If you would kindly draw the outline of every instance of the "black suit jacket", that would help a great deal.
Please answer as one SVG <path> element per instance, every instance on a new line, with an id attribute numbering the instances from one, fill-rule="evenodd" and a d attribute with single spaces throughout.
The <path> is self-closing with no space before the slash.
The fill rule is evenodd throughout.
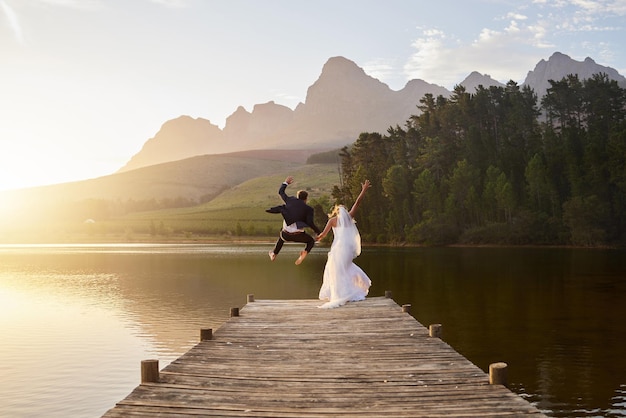
<path id="1" fill-rule="evenodd" d="M 314 224 L 314 211 L 312 207 L 306 204 L 306 202 L 293 196 L 288 196 L 285 191 L 288 183 L 283 183 L 279 189 L 279 194 L 285 203 L 284 205 L 274 207 L 267 210 L 270 213 L 281 213 L 287 225 L 295 223 L 300 230 L 308 227 L 314 230 L 318 235 L 322 231 Z"/>

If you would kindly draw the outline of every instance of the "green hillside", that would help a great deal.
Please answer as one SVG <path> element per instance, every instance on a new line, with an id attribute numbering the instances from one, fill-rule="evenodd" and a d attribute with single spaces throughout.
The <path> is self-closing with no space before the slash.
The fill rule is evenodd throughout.
<path id="1" fill-rule="evenodd" d="M 288 187 L 288 194 L 294 194 L 298 190 L 303 189 L 308 191 L 313 199 L 325 194 L 330 195 L 333 186 L 339 184 L 340 179 L 336 164 L 314 164 L 312 165 L 302 165 L 292 171 L 287 171 L 269 176 L 260 177 L 246 181 L 233 188 L 226 190 L 204 206 L 209 210 L 229 209 L 239 207 L 266 207 L 280 204 L 281 200 L 277 193 L 279 186 L 289 174 L 295 179 L 293 184 Z"/>
<path id="2" fill-rule="evenodd" d="M 274 236 L 282 221 L 280 215 L 266 213 L 265 209 L 283 203 L 277 193 L 281 183 L 290 174 L 296 179 L 288 190 L 288 194 L 293 195 L 300 189 L 308 190 L 311 204 L 325 202 L 322 213 L 316 213 L 321 227 L 324 219 L 333 186 L 339 184 L 339 176 L 336 165 L 332 164 L 301 165 L 301 166 L 285 172 L 251 179 L 226 190 L 209 202 L 194 207 L 132 213 L 106 222 L 111 228 L 118 231 L 123 227 L 131 227 L 135 231 L 142 234 L 169 236 L 220 236 L 224 235 L 267 236 Z"/>
<path id="3" fill-rule="evenodd" d="M 83 181 L 0 193 L 0 202 L 6 202 L 0 222 L 0 241 L 5 242 L 27 242 L 106 241 L 124 241 L 140 239 L 209 238 L 249 235 L 253 236 L 274 235 L 281 222 L 280 216 L 265 213 L 265 209 L 281 203 L 277 191 L 282 181 L 289 175 L 294 176 L 295 181 L 288 191 L 292 195 L 300 188 L 309 191 L 312 203 L 322 198 L 325 207 L 333 187 L 339 183 L 337 164 L 315 164 L 231 155 L 221 156 L 210 155 L 197 157 Z M 136 208 L 162 206 L 166 204 L 171 208 L 154 210 L 139 210 Z"/>
<path id="4" fill-rule="evenodd" d="M 30 202 L 34 204 L 49 203 L 59 201 L 78 201 L 87 199 L 126 200 L 159 199 L 180 197 L 190 199 L 199 199 L 206 196 L 215 197 L 222 191 L 252 178 L 291 170 L 299 167 L 304 163 L 268 158 L 255 158 L 251 156 L 217 155 L 203 155 L 182 160 L 165 163 L 87 180 L 19 190 L 3 193 L 6 199 Z"/>

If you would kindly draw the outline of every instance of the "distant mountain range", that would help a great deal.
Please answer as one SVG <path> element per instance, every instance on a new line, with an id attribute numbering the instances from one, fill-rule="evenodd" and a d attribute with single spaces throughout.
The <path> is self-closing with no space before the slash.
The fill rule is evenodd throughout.
<path id="1" fill-rule="evenodd" d="M 227 191 L 253 179 L 281 177 L 299 172 L 311 154 L 340 147 L 354 142 L 363 131 L 385 133 L 390 126 L 403 126 L 410 117 L 419 113 L 418 103 L 425 94 L 449 96 L 451 92 L 444 88 L 421 80 L 411 80 L 401 91 L 393 91 L 385 84 L 369 76 L 353 62 L 341 57 L 333 57 L 325 64 L 318 80 L 308 89 L 305 103 L 300 103 L 295 110 L 271 102 L 257 105 L 249 112 L 240 107 L 229 117 L 223 130 L 206 119 L 184 116 L 165 122 L 158 133 L 144 144 L 143 148 L 119 172 L 93 179 L 1 192 L 0 200 L 14 203 L 19 213 L 28 218 L 32 208 L 39 208 L 45 213 L 49 207 L 59 207 L 68 202 L 116 201 L 181 198 L 207 202 Z M 626 88 L 626 79 L 611 68 L 600 66 L 589 58 L 578 63 L 562 53 L 555 53 L 546 61 L 542 60 L 528 73 L 525 83 L 543 95 L 550 79 L 559 80 L 570 74 L 578 74 L 581 79 L 588 78 L 593 74 L 603 72 Z M 487 75 L 473 72 L 460 83 L 471 93 L 480 85 L 486 87 L 503 85 Z M 13 223 L 12 217 L 4 217 L 0 223 Z M 272 188 L 270 199 L 276 197 Z M 320 187 L 333 186 L 313 184 Z"/>
<path id="2" fill-rule="evenodd" d="M 425 94 L 449 96 L 451 92 L 444 88 L 421 80 L 411 80 L 401 91 L 393 91 L 385 84 L 369 76 L 353 62 L 341 57 L 333 57 L 325 64 L 318 80 L 308 89 L 305 103 L 300 103 L 295 110 L 271 102 L 257 105 L 249 113 L 241 106 L 229 117 L 223 130 L 206 119 L 184 116 L 165 122 L 159 132 L 118 172 L 98 178 L 66 183 L 0 192 L 0 201 L 12 203 L 0 219 L 0 240 L 11 240 L 15 229 L 21 226 L 45 233 L 49 220 L 62 219 L 81 225 L 85 219 L 102 220 L 97 208 L 105 206 L 114 215 L 128 202 L 174 199 L 184 199 L 203 204 L 192 210 L 205 211 L 210 205 L 233 203 L 232 196 L 242 193 L 248 206 L 261 209 L 277 202 L 274 187 L 287 175 L 295 175 L 301 186 L 318 192 L 330 190 L 340 179 L 337 164 L 313 165 L 305 163 L 311 154 L 340 147 L 354 142 L 362 132 L 378 132 L 384 134 L 390 126 L 404 126 L 409 117 L 419 113 L 418 103 Z M 596 73 L 605 73 L 626 89 L 626 79 L 613 69 L 597 65 L 590 57 L 579 63 L 560 53 L 555 53 L 546 61 L 542 60 L 528 74 L 524 83 L 543 96 L 551 78 L 558 81 L 569 74 L 578 74 L 579 78 L 585 79 Z M 472 93 L 480 85 L 486 87 L 503 85 L 487 75 L 472 72 L 460 84 Z M 74 210 L 73 215 L 67 212 L 67 208 Z"/>
<path id="3" fill-rule="evenodd" d="M 141 150 L 130 159 L 120 172 L 206 154 L 218 154 L 249 150 L 308 150 L 312 153 L 341 147 L 354 142 L 361 132 L 376 132 L 385 133 L 390 126 L 404 126 L 410 116 L 419 114 L 419 101 L 426 94 L 450 96 L 451 92 L 443 87 L 417 79 L 409 81 L 404 88 L 398 91 L 391 90 L 387 85 L 368 75 L 353 62 L 343 57 L 333 57 L 326 62 L 317 81 L 308 88 L 305 102 L 299 104 L 294 110 L 272 102 L 254 105 L 251 113 L 240 107 L 228 117 L 223 130 L 206 119 L 184 116 L 165 122 L 158 133 L 147 141 Z M 626 78 L 612 68 L 599 65 L 590 57 L 581 62 L 556 51 L 547 61 L 542 59 L 527 75 L 523 85 L 530 86 L 541 99 L 549 86 L 549 80 L 559 80 L 570 74 L 577 74 L 580 79 L 586 79 L 597 73 L 606 73 L 610 79 L 616 80 L 622 87 L 626 87 Z M 504 86 L 488 75 L 472 72 L 460 84 L 469 92 L 474 92 L 477 87 Z"/>

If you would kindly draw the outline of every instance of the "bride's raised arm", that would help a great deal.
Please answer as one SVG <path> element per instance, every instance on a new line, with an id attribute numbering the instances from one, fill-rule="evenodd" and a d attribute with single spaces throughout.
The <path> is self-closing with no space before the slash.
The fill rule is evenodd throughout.
<path id="1" fill-rule="evenodd" d="M 370 181 L 366 179 L 362 184 L 362 189 L 360 193 L 349 212 L 350 216 L 353 218 L 356 211 L 365 193 L 371 186 L 371 185 Z"/>

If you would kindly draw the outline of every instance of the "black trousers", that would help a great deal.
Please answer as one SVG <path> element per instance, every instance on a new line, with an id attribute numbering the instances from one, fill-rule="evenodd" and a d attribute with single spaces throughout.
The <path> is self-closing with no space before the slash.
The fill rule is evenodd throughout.
<path id="1" fill-rule="evenodd" d="M 305 251 L 310 252 L 314 246 L 316 240 L 308 234 L 304 232 L 291 233 L 281 230 L 279 237 L 277 241 L 273 250 L 274 254 L 278 254 L 282 248 L 285 241 L 292 242 L 306 243 Z"/>

